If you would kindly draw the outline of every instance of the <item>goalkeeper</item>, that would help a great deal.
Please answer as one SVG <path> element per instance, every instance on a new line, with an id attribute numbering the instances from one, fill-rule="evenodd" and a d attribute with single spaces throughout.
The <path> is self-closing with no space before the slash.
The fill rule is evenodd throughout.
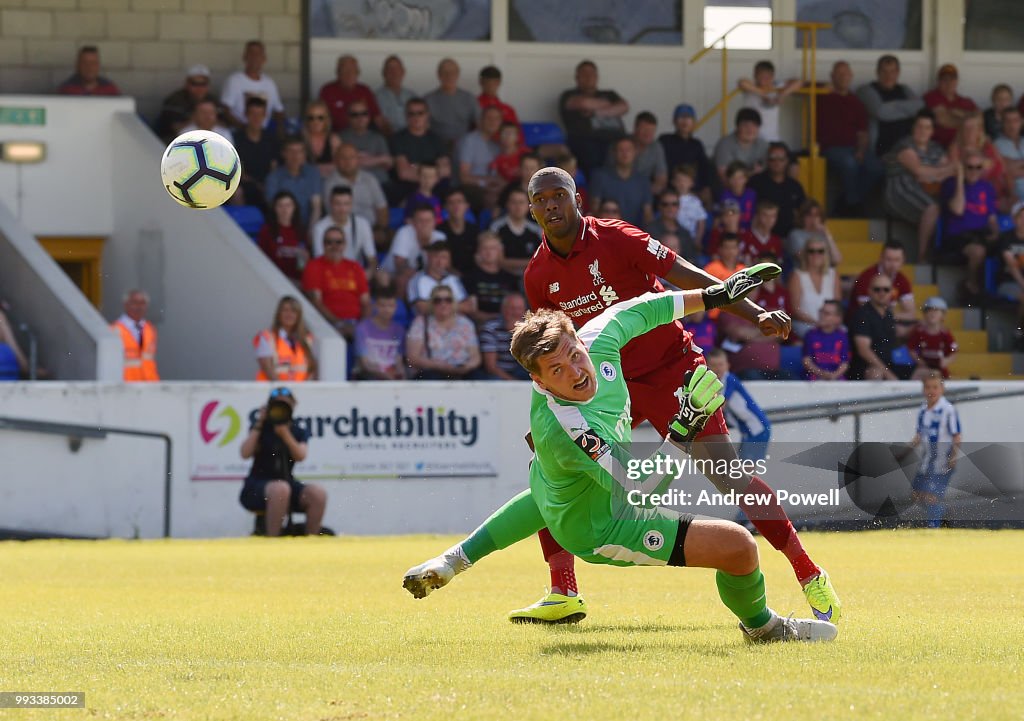
<path id="1" fill-rule="evenodd" d="M 644 295 L 616 304 L 575 332 L 567 315 L 550 309 L 531 314 L 515 326 L 510 351 L 534 379 L 530 424 L 536 450 L 530 472 L 530 489 L 511 500 L 463 542 L 407 572 L 403 586 L 420 599 L 492 552 L 531 535 L 546 525 L 560 545 L 588 562 L 617 565 L 690 566 L 718 569 L 717 584 L 722 601 L 737 617 L 747 639 L 753 642 L 832 640 L 837 628 L 827 621 L 783 618 L 766 606 L 764 578 L 759 568 L 757 545 L 746 529 L 728 521 L 701 519 L 664 508 L 629 504 L 625 468 L 631 436 L 628 394 L 620 363 L 620 349 L 631 339 L 692 312 L 727 305 L 743 298 L 764 279 L 777 276 L 781 269 L 772 264 L 758 264 L 704 290 Z M 689 442 L 723 403 L 720 381 L 704 366 L 699 366 L 684 384 L 679 415 L 669 425 L 675 441 Z M 669 479 L 649 478 L 635 481 L 642 490 L 661 493 Z"/>

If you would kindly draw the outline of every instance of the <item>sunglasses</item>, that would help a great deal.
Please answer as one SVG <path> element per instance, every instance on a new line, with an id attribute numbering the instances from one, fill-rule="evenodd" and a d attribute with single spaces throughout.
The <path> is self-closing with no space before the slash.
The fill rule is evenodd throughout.
<path id="1" fill-rule="evenodd" d="M 348 114 L 349 117 L 365 117 L 369 115 L 368 111 L 350 111 Z"/>
<path id="2" fill-rule="evenodd" d="M 823 248 L 808 248 L 806 253 L 813 254 L 823 254 L 827 251 Z"/>
<path id="3" fill-rule="evenodd" d="M 432 303 L 435 305 L 446 304 L 455 302 L 453 296 L 438 296 L 432 299 Z"/>
<path id="4" fill-rule="evenodd" d="M 423 110 L 419 110 L 421 111 L 409 111 L 405 114 L 409 117 L 412 117 L 426 115 L 427 111 Z"/>
<path id="5" fill-rule="evenodd" d="M 307 115 L 306 118 L 307 121 L 318 121 L 316 120 L 322 121 L 327 119 L 327 115 Z"/>
<path id="6" fill-rule="evenodd" d="M 344 239 L 334 239 L 328 240 L 324 239 L 324 245 L 327 246 L 340 245 L 344 245 L 345 243 Z"/>
<path id="7" fill-rule="evenodd" d="M 663 207 L 672 206 L 678 206 L 680 205 L 679 201 L 663 201 L 659 204 Z"/>
<path id="8" fill-rule="evenodd" d="M 892 287 L 888 287 L 872 287 L 871 290 L 873 292 L 885 292 L 887 293 L 892 291 Z"/>
<path id="9" fill-rule="evenodd" d="M 768 158 L 769 162 L 784 162 L 788 160 L 788 158 L 784 156 L 773 156 Z"/>
<path id="10" fill-rule="evenodd" d="M 984 165 L 967 165 L 966 168 L 968 170 L 975 171 L 979 171 L 984 169 Z"/>
<path id="11" fill-rule="evenodd" d="M 269 396 L 270 398 L 287 397 L 292 397 L 292 394 L 290 390 L 286 388 L 275 388 L 270 392 Z"/>
<path id="12" fill-rule="evenodd" d="M 188 82 L 189 85 L 198 86 L 205 86 L 209 85 L 209 81 L 206 79 L 189 79 Z"/>

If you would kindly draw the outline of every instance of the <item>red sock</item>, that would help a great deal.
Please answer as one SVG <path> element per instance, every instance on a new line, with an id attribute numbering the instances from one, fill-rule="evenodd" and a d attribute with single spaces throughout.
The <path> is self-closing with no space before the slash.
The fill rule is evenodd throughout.
<path id="1" fill-rule="evenodd" d="M 745 493 L 771 498 L 768 503 L 752 505 L 741 502 L 741 508 L 755 527 L 775 549 L 781 551 L 790 562 L 799 582 L 804 584 L 820 573 L 820 568 L 813 563 L 804 549 L 786 513 L 773 490 L 757 476 L 753 476 L 752 480 Z"/>
<path id="2" fill-rule="evenodd" d="M 551 535 L 549 530 L 545 528 L 538 533 L 545 560 L 549 565 L 551 580 L 551 592 L 572 596 L 578 595 L 577 583 L 574 571 L 574 556 L 560 546 Z"/>

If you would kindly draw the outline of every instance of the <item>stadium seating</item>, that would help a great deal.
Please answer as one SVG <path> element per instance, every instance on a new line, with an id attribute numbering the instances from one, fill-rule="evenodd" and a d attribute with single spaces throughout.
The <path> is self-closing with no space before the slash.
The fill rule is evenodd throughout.
<path id="1" fill-rule="evenodd" d="M 522 127 L 526 143 L 529 147 L 534 148 L 540 145 L 549 144 L 564 144 L 566 139 L 561 127 L 557 123 L 551 122 L 531 122 L 529 123 L 522 123 Z"/>
<path id="2" fill-rule="evenodd" d="M 264 222 L 264 217 L 262 211 L 256 206 L 241 206 L 225 205 L 224 208 L 228 214 L 243 231 L 255 241 L 258 233 Z"/>

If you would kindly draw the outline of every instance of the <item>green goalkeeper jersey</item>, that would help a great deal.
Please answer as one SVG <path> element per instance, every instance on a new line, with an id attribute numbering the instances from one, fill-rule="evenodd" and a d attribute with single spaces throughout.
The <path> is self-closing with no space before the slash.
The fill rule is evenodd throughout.
<path id="1" fill-rule="evenodd" d="M 534 384 L 530 427 L 536 452 L 530 470 L 531 494 L 552 535 L 569 551 L 583 558 L 606 554 L 598 551 L 635 534 L 638 526 L 666 520 L 664 509 L 637 507 L 626 502 L 625 471 L 631 440 L 630 397 L 621 366 L 620 350 L 632 339 L 685 315 L 682 293 L 649 293 L 614 305 L 581 327 L 576 334 L 587 348 L 596 372 L 597 393 L 587 403 L 571 402 L 556 397 Z"/>

